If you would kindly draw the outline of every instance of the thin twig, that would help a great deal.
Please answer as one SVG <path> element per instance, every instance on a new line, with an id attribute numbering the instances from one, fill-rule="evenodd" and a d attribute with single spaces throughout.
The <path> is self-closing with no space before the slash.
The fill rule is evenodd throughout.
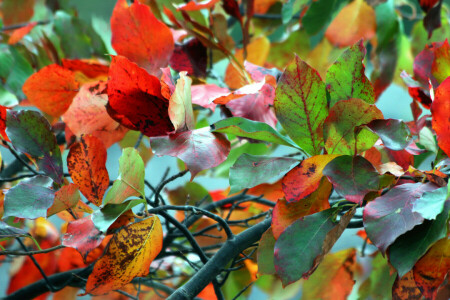
<path id="1" fill-rule="evenodd" d="M 33 22 L 29 22 L 25 23 L 21 23 L 7 26 L 2 27 L 0 30 L 1 32 L 10 31 L 8 30 L 13 30 L 21 28 L 28 26 L 28 25 Z M 38 21 L 36 25 L 45 25 L 51 22 L 48 20 L 44 20 L 46 21 Z"/>
<path id="2" fill-rule="evenodd" d="M 22 256 L 40 254 L 47 253 L 60 249 L 65 248 L 65 246 L 63 245 L 59 245 L 54 247 L 41 250 L 25 251 L 20 251 L 8 250 L 0 251 L 0 255 L 9 255 Z"/>
<path id="3" fill-rule="evenodd" d="M 154 206 L 158 206 L 160 201 L 159 194 L 160 196 L 160 193 L 164 187 L 165 185 L 174 180 L 185 175 L 188 171 L 189 170 L 184 170 L 174 175 L 169 178 L 164 180 L 157 186 L 154 198 Z"/>

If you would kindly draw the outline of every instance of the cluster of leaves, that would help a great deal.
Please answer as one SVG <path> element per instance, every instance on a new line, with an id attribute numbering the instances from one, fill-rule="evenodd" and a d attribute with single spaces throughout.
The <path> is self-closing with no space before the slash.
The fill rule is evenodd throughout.
<path id="1" fill-rule="evenodd" d="M 110 21 L 111 40 L 103 40 L 91 24 L 82 20 L 66 1 L 2 0 L 0 6 L 3 23 L 0 48 L 0 134 L 3 148 L 15 157 L 2 169 L 0 204 L 0 258 L 6 262 L 13 256 L 13 273 L 7 291 L 11 298 L 47 297 L 48 290 L 57 298 L 71 299 L 81 292 L 111 298 L 188 299 L 198 296 L 207 299 L 237 298 L 250 292 L 252 283 L 269 293 L 286 295 L 288 288 L 277 292 L 277 283 L 292 287 L 295 294 L 301 286 L 304 299 L 346 299 L 359 279 L 359 298 L 432 299 L 446 297 L 450 278 L 449 188 L 450 158 L 450 53 L 448 21 L 441 1 L 406 2 L 398 7 L 393 1 L 288 0 L 206 0 L 175 4 L 171 1 L 116 1 Z M 405 86 L 411 97 L 412 122 L 386 118 L 375 103 L 392 82 Z M 156 187 L 146 179 L 146 165 L 153 155 L 177 157 L 181 171 L 168 179 L 166 173 Z M 330 254 L 331 249 L 347 228 L 361 228 L 362 250 L 351 248 Z M 204 175 L 229 177 L 228 190 L 209 191 L 196 182 L 195 177 Z M 118 142 L 122 149 L 118 177 L 112 180 L 107 169 L 107 149 Z M 190 182 L 173 190 L 164 189 L 166 184 L 190 172 Z M 369 269 L 357 263 L 365 258 L 366 244 L 375 249 L 368 259 Z M 403 17 L 420 7 L 425 13 L 424 20 Z M 47 218 L 56 215 L 64 223 L 60 232 Z M 274 156 L 274 149 L 283 149 L 287 155 Z M 46 14 L 50 21 L 34 20 Z"/>

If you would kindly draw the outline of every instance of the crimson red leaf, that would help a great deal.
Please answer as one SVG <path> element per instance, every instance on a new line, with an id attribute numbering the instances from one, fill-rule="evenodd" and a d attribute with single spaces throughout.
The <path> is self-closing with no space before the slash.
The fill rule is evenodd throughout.
<path id="1" fill-rule="evenodd" d="M 187 71 L 189 75 L 192 75 L 198 77 L 206 77 L 207 59 L 207 48 L 197 39 L 195 38 L 181 44 L 176 44 L 174 52 L 170 60 L 170 66 L 175 70 L 179 72 L 183 71 Z"/>
<path id="2" fill-rule="evenodd" d="M 160 74 L 160 67 L 166 67 L 174 48 L 174 41 L 173 36 L 169 28 L 155 17 L 149 7 L 136 1 L 129 7 L 126 0 L 118 0 L 111 17 L 112 45 L 118 54 L 126 57 L 148 71 L 150 73 L 155 75 Z"/>
<path id="3" fill-rule="evenodd" d="M 449 99 L 450 93 L 450 78 L 446 78 L 436 90 L 435 99 L 432 104 L 431 108 L 432 116 L 432 128 L 436 131 L 438 144 L 441 149 L 448 155 L 450 156 L 450 124 L 449 120 L 450 116 L 450 103 Z"/>
<path id="4" fill-rule="evenodd" d="M 95 62 L 89 62 L 81 60 L 75 59 L 62 59 L 62 66 L 65 68 L 74 72 L 79 71 L 85 75 L 90 78 L 96 78 L 102 76 L 107 76 L 108 74 L 109 67 L 105 65 Z"/>
<path id="5" fill-rule="evenodd" d="M 365 229 L 370 240 L 384 253 L 389 246 L 401 235 L 418 225 L 423 223 L 424 219 L 419 213 L 412 211 L 415 202 L 421 197 L 424 192 L 431 191 L 439 187 L 431 183 L 408 183 L 396 186 L 384 195 L 368 203 L 364 210 L 363 219 Z"/>
<path id="6" fill-rule="evenodd" d="M 91 215 L 71 222 L 67 225 L 67 230 L 62 239 L 62 244 L 65 246 L 75 248 L 83 257 L 83 259 L 86 259 L 87 255 L 101 243 L 105 236 L 101 232 L 97 230 L 94 224 L 91 219 Z"/>
<path id="7" fill-rule="evenodd" d="M 196 174 L 203 170 L 211 168 L 216 166 L 223 162 L 228 156 L 230 149 L 230 143 L 223 134 L 210 132 L 208 127 L 191 131 L 186 131 L 169 135 L 170 136 L 152 137 L 150 140 L 152 150 L 159 156 L 167 155 L 177 157 L 186 163 L 187 166 L 191 173 L 191 181 L 195 176 Z"/>
<path id="8" fill-rule="evenodd" d="M 108 87 L 107 91 L 109 99 L 107 109 L 111 117 L 123 125 L 131 129 L 140 131 L 147 136 L 154 136 L 165 135 L 169 132 L 173 131 L 174 127 L 170 121 L 168 113 L 168 101 L 162 97 L 161 90 L 161 84 L 157 77 L 149 74 L 143 69 L 138 67 L 135 63 L 130 62 L 127 58 L 120 56 L 114 56 L 110 67 Z"/>

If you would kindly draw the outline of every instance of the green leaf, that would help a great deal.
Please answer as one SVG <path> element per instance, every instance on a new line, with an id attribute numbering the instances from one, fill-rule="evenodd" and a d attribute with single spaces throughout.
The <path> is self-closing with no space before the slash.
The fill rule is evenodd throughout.
<path id="1" fill-rule="evenodd" d="M 410 144 L 412 136 L 409 128 L 407 124 L 400 120 L 394 119 L 384 119 L 380 120 L 374 120 L 367 124 L 368 128 L 379 136 L 383 142 L 384 146 L 392 150 L 398 151 L 406 148 Z"/>
<path id="2" fill-rule="evenodd" d="M 322 253 L 323 243 L 329 231 L 333 229 L 335 225 L 334 219 L 335 209 L 328 209 L 315 214 L 306 216 L 292 223 L 279 237 L 275 244 L 275 258 L 274 260 L 276 272 L 283 284 L 285 286 L 300 279 L 305 274 L 307 274 L 314 265 L 315 258 Z"/>
<path id="3" fill-rule="evenodd" d="M 327 71 L 326 82 L 327 89 L 330 94 L 330 107 L 340 100 L 348 100 L 352 98 L 356 98 L 361 99 L 370 104 L 375 103 L 375 95 L 373 87 L 370 81 L 365 75 L 365 68 L 363 62 L 366 52 L 362 39 L 358 43 L 347 49 Z"/>
<path id="4" fill-rule="evenodd" d="M 283 4 L 281 11 L 282 18 L 282 22 L 283 24 L 287 24 L 292 18 L 295 14 L 299 13 L 301 8 L 309 2 L 308 0 L 289 0 Z"/>
<path id="5" fill-rule="evenodd" d="M 396 38 L 397 35 L 400 31 L 400 27 L 399 18 L 397 14 L 395 9 L 394 0 L 388 0 L 388 1 L 379 5 L 375 7 L 376 18 L 377 30 L 377 36 L 378 44 L 377 49 L 381 49 L 386 47 L 389 42 Z"/>
<path id="6" fill-rule="evenodd" d="M 96 210 L 92 215 L 92 220 L 96 228 L 101 232 L 106 232 L 111 225 L 125 212 L 139 204 L 145 203 L 145 199 L 136 199 L 132 200 L 119 204 L 108 204 L 100 210 Z"/>
<path id="7" fill-rule="evenodd" d="M 0 86 L 0 105 L 10 107 L 19 104 L 19 102 L 16 96 L 17 95 L 15 95 L 7 90 L 2 86 Z"/>
<path id="8" fill-rule="evenodd" d="M 400 277 L 401 277 L 410 271 L 418 260 L 420 259 L 435 242 L 447 236 L 447 224 L 450 207 L 450 201 L 447 201 L 442 212 L 437 217 L 435 221 L 431 221 L 427 220 L 422 224 L 415 227 L 412 230 L 401 236 L 389 247 L 389 260 L 393 266 L 397 269 Z"/>
<path id="9" fill-rule="evenodd" d="M 438 152 L 438 147 L 436 142 L 435 135 L 429 128 L 425 126 L 422 129 L 419 133 L 419 138 L 420 144 L 424 146 L 426 150 L 436 153 Z"/>
<path id="10" fill-rule="evenodd" d="M 145 166 L 143 161 L 137 150 L 133 148 L 124 148 L 119 161 L 119 175 L 118 179 L 114 181 L 113 185 L 107 194 L 103 202 L 104 204 L 111 203 L 118 204 L 133 196 L 138 197 L 144 195 L 145 183 Z"/>
<path id="11" fill-rule="evenodd" d="M 333 14 L 337 12 L 337 7 L 340 1 L 338 0 L 320 0 L 316 1 L 313 1 L 302 19 L 302 24 L 310 36 L 314 35 L 320 32 L 323 27 L 331 21 Z"/>
<path id="12" fill-rule="evenodd" d="M 224 119 L 217 122 L 212 125 L 212 131 L 236 135 L 236 136 L 250 138 L 256 140 L 272 143 L 298 148 L 298 146 L 289 139 L 285 137 L 268 124 L 261 122 L 254 121 L 247 119 L 239 117 L 232 117 L 230 118 Z"/>
<path id="13" fill-rule="evenodd" d="M 18 184 L 6 192 L 5 196 L 3 217 L 13 216 L 16 217 L 30 219 L 36 219 L 40 217 L 47 217 L 47 210 L 53 203 L 55 195 L 55 191 L 50 188 L 53 182 L 49 177 L 39 175 L 34 177 L 23 180 Z"/>
<path id="14" fill-rule="evenodd" d="M 310 155 L 316 155 L 321 153 L 323 144 L 322 129 L 323 123 L 328 114 L 325 84 L 322 81 L 319 74 L 306 63 L 296 56 L 295 61 L 288 65 L 280 79 L 277 86 L 274 106 L 277 118 L 292 140 Z"/>
<path id="15" fill-rule="evenodd" d="M 299 164 L 299 161 L 295 159 L 279 157 L 255 156 L 247 154 L 242 154 L 230 170 L 229 178 L 230 184 L 230 194 L 235 193 L 245 188 L 251 188 L 257 185 L 267 182 L 276 177 L 281 177 L 298 164 Z"/>
<path id="16" fill-rule="evenodd" d="M 330 110 L 329 114 L 324 123 L 324 129 L 325 148 L 329 154 L 338 154 L 351 155 L 355 154 L 355 145 L 357 148 L 356 154 L 369 149 L 378 141 L 378 136 L 365 128 L 360 129 L 359 126 L 364 125 L 376 119 L 383 119 L 382 113 L 375 105 L 371 105 L 359 99 L 351 99 L 337 102 Z M 355 135 L 355 129 L 357 134 Z"/>
<path id="17" fill-rule="evenodd" d="M 5 84 L 11 92 L 12 92 L 18 97 L 22 99 L 26 97 L 25 96 L 22 91 L 22 87 L 29 76 L 31 76 L 34 72 L 34 71 L 29 61 L 14 47 L 11 46 L 9 47 L 10 53 L 13 59 L 13 62 L 10 68 Z"/>
<path id="18" fill-rule="evenodd" d="M 412 212 L 416 212 L 420 214 L 424 218 L 430 220 L 434 220 L 441 213 L 444 208 L 444 204 L 448 198 L 448 187 L 442 187 L 435 190 L 428 192 L 423 193 L 421 197 L 415 202 L 413 207 Z"/>
<path id="19" fill-rule="evenodd" d="M 16 111 L 8 110 L 6 120 L 6 132 L 15 148 L 21 152 L 26 153 L 37 159 L 39 167 L 58 184 L 63 184 L 63 167 L 60 149 L 57 144 L 55 135 L 52 133 L 50 125 L 46 119 L 38 112 L 29 110 Z"/>
<path id="20" fill-rule="evenodd" d="M 265 232 L 264 232 L 260 239 L 258 248 L 257 253 L 258 273 L 263 274 L 276 274 L 274 263 L 274 249 L 276 240 L 273 235 L 271 227 Z"/>

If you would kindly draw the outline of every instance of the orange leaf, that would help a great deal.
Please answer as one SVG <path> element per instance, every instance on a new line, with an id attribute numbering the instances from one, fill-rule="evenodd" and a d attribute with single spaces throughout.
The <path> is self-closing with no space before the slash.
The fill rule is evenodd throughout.
<path id="1" fill-rule="evenodd" d="M 316 213 L 329 208 L 330 206 L 328 201 L 331 191 L 332 186 L 326 178 L 322 178 L 319 187 L 311 194 L 306 198 L 294 203 L 289 203 L 284 199 L 279 199 L 273 210 L 272 227 L 272 232 L 276 240 L 285 229 L 295 221 L 302 217 Z"/>
<path id="2" fill-rule="evenodd" d="M 96 78 L 107 79 L 109 70 L 109 67 L 95 61 L 87 61 L 75 59 L 62 59 L 62 66 L 67 69 L 74 72 L 80 72 L 89 78 L 93 79 Z"/>
<path id="3" fill-rule="evenodd" d="M 13 45 L 20 41 L 24 36 L 25 36 L 36 26 L 37 22 L 31 22 L 25 26 L 14 30 L 9 39 L 8 42 L 9 45 Z"/>
<path id="4" fill-rule="evenodd" d="M 34 13 L 34 8 L 35 0 L 2 0 L 0 3 L 0 15 L 5 26 L 26 22 L 31 19 Z"/>
<path id="5" fill-rule="evenodd" d="M 43 68 L 28 78 L 22 88 L 29 101 L 42 111 L 54 117 L 59 117 L 68 109 L 78 91 L 79 85 L 75 80 L 74 73 L 56 64 L 52 64 Z"/>
<path id="6" fill-rule="evenodd" d="M 80 90 L 73 100 L 72 104 L 62 117 L 67 126 L 69 127 L 71 132 L 78 137 L 80 137 L 84 134 L 90 134 L 98 138 L 102 141 L 106 148 L 108 148 L 113 144 L 121 140 L 129 130 L 122 126 L 110 117 L 105 107 L 108 102 L 108 98 L 106 94 L 106 83 L 101 81 L 89 83 L 82 86 Z"/>
<path id="7" fill-rule="evenodd" d="M 103 257 L 95 263 L 93 271 L 89 277 L 86 286 L 86 292 L 95 295 L 101 295 L 120 288 L 131 281 L 134 277 L 145 276 L 149 273 L 150 264 L 159 253 L 162 248 L 163 233 L 160 221 L 157 216 L 153 216 L 142 221 L 123 228 L 113 236 L 107 249 Z"/>
<path id="8" fill-rule="evenodd" d="M 7 107 L 0 105 L 0 132 L 1 138 L 9 142 L 10 142 L 5 130 L 6 130 L 6 123 Z"/>
<path id="9" fill-rule="evenodd" d="M 443 282 L 447 273 L 450 269 L 450 236 L 440 240 L 433 245 L 428 251 L 415 265 L 413 269 L 414 281 L 427 299 L 433 299 L 435 298 L 439 287 Z"/>
<path id="10" fill-rule="evenodd" d="M 450 156 L 450 125 L 449 121 L 450 115 L 450 101 L 448 101 L 450 96 L 450 78 L 448 78 L 442 82 L 436 90 L 435 94 L 435 98 L 433 102 L 431 107 L 432 117 L 432 128 L 436 131 L 438 144 L 441 149 L 448 155 Z"/>
<path id="11" fill-rule="evenodd" d="M 328 40 L 333 44 L 340 47 L 345 47 L 350 46 L 362 39 L 368 40 L 375 36 L 376 32 L 376 21 L 374 9 L 363 0 L 355 0 L 343 8 L 329 26 L 325 34 Z"/>
<path id="12" fill-rule="evenodd" d="M 322 171 L 328 163 L 339 155 L 317 155 L 303 160 L 300 165 L 288 172 L 283 179 L 282 183 L 287 202 L 296 202 L 306 197 L 316 190 L 319 186 L 320 181 L 323 176 Z"/>
<path id="13" fill-rule="evenodd" d="M 74 183 L 78 185 L 83 195 L 91 202 L 98 206 L 102 204 L 102 200 L 105 192 L 109 185 L 109 176 L 105 166 L 107 157 L 107 152 L 102 142 L 97 138 L 90 135 L 82 137 L 80 142 L 75 143 L 70 149 L 67 159 L 68 170 Z"/>
<path id="14" fill-rule="evenodd" d="M 413 272 L 412 270 L 407 273 L 401 278 L 396 277 L 392 290 L 392 298 L 398 300 L 423 299 L 422 298 L 422 294 L 415 282 L 413 276 Z"/>
<path id="15" fill-rule="evenodd" d="M 65 185 L 59 190 L 55 193 L 55 197 L 53 205 L 47 210 L 47 217 L 55 214 L 73 207 L 77 205 L 80 200 L 80 196 L 78 186 L 74 184 L 70 183 L 69 185 Z"/>
<path id="16" fill-rule="evenodd" d="M 160 68 L 167 66 L 170 58 L 174 49 L 174 41 L 173 36 L 169 28 L 155 17 L 149 7 L 136 1 L 129 7 L 126 0 L 118 0 L 111 18 L 112 45 L 118 54 L 126 57 L 148 71 L 150 74 L 157 75 L 161 73 Z"/>

